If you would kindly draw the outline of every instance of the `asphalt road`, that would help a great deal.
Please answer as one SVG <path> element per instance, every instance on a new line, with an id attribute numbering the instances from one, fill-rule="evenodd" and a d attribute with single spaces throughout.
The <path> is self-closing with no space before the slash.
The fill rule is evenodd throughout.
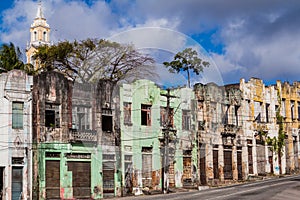
<path id="1" fill-rule="evenodd" d="M 168 194 L 149 195 L 141 196 L 124 197 L 118 199 L 125 200 L 131 199 L 136 200 L 161 200 L 159 199 L 168 200 L 231 200 L 293 200 L 300 200 L 300 175 L 295 176 L 291 176 L 279 178 L 275 178 L 249 183 L 230 186 L 220 188 L 216 188 L 199 191 L 184 192 L 180 192 Z"/>

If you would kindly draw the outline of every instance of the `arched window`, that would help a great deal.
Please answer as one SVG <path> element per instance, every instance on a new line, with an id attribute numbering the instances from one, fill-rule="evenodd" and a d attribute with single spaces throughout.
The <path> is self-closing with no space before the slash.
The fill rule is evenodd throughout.
<path id="1" fill-rule="evenodd" d="M 37 39 L 37 33 L 38 32 L 34 31 L 34 35 L 33 40 L 36 41 Z"/>
<path id="2" fill-rule="evenodd" d="M 46 41 L 47 41 L 47 34 L 45 30 L 43 33 L 43 40 Z"/>

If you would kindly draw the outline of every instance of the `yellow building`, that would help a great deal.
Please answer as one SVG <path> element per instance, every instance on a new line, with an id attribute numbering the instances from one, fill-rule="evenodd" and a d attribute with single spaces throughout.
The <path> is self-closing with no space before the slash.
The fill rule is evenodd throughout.
<path id="1" fill-rule="evenodd" d="M 39 46 L 44 45 L 50 45 L 50 27 L 47 23 L 45 18 L 44 18 L 41 1 L 39 1 L 38 6 L 36 17 L 31 25 L 30 30 L 31 35 L 30 36 L 30 42 L 27 47 L 26 50 L 27 63 L 31 63 L 34 67 L 34 70 L 36 70 L 40 67 L 38 61 L 33 59 L 32 57 L 36 51 Z"/>

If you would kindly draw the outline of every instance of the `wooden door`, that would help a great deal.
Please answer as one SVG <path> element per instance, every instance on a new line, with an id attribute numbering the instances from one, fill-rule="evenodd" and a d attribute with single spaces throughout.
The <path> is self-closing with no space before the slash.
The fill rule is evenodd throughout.
<path id="1" fill-rule="evenodd" d="M 60 161 L 48 160 L 46 162 L 46 199 L 60 199 Z"/>
<path id="2" fill-rule="evenodd" d="M 68 163 L 68 171 L 71 171 L 72 173 L 72 180 L 73 194 L 73 198 L 82 199 L 88 199 L 90 198 L 91 190 L 91 166 L 90 162 L 70 161 Z"/>

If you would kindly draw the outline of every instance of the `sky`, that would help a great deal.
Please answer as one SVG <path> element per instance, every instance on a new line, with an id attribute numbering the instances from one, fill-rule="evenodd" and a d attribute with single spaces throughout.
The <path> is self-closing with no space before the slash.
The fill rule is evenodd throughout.
<path id="1" fill-rule="evenodd" d="M 247 79 L 254 77 L 263 79 L 266 84 L 272 84 L 278 80 L 291 82 L 300 80 L 300 0 L 294 0 L 151 0 L 42 0 L 44 15 L 51 28 L 50 38 L 54 43 L 66 40 L 83 40 L 89 38 L 99 38 L 108 39 L 124 43 L 132 43 L 138 48 L 150 53 L 156 59 L 161 82 L 170 82 L 174 85 L 182 85 L 185 81 L 184 75 L 176 76 L 168 74 L 162 65 L 162 61 L 171 61 L 173 55 L 187 47 L 195 48 L 203 58 L 211 63 L 211 67 L 205 70 L 201 77 L 192 76 L 194 82 L 215 82 L 220 85 L 225 84 L 238 83 L 241 78 Z M 0 0 L 0 44 L 12 42 L 24 51 L 30 38 L 29 29 L 37 11 L 37 0 Z"/>

